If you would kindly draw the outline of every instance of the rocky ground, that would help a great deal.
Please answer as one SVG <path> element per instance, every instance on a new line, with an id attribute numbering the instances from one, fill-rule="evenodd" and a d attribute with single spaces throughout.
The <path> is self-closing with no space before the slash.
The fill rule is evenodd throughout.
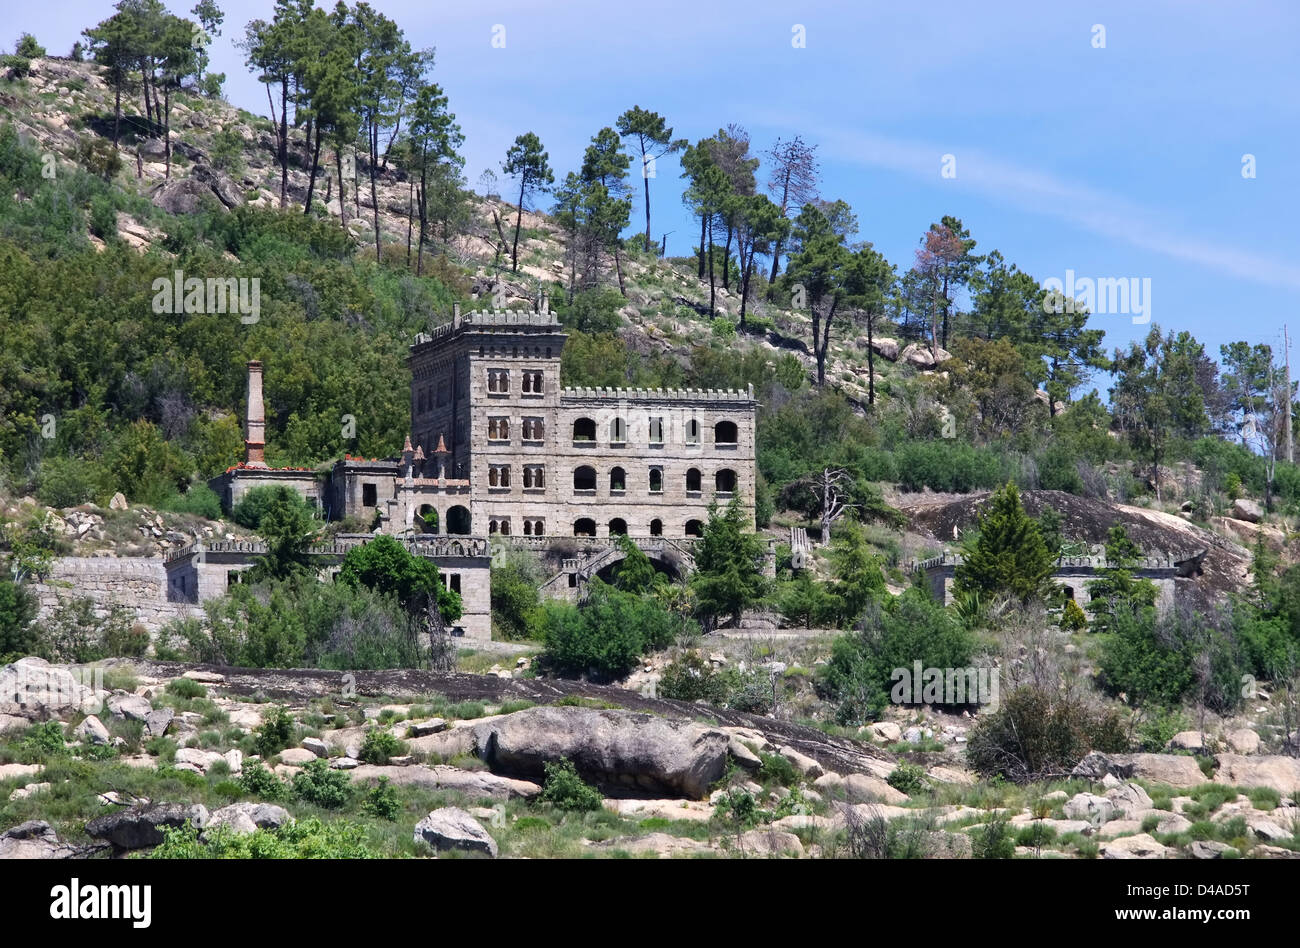
<path id="1" fill-rule="evenodd" d="M 1225 736 L 1220 753 L 1207 746 L 1216 736 L 1179 734 L 1171 754 L 1089 755 L 1068 780 L 1023 788 L 980 781 L 962 765 L 960 725 L 877 722 L 846 737 L 784 721 L 649 697 L 628 689 L 491 674 L 223 669 L 143 662 L 69 669 L 26 658 L 0 670 L 0 851 L 5 858 L 116 857 L 157 847 L 168 828 L 193 827 L 200 842 L 221 834 L 279 834 L 303 819 L 346 820 L 361 826 L 374 853 L 399 856 L 474 855 L 485 857 L 627 856 L 668 857 L 747 856 L 803 858 L 896 855 L 960 858 L 984 854 L 986 825 L 1001 822 L 1017 856 L 1088 858 L 1300 858 L 1300 760 L 1259 753 L 1259 738 L 1245 728 Z M 567 810 L 547 798 L 547 766 L 568 759 L 601 796 L 598 810 Z M 324 773 L 344 788 L 336 801 L 303 792 Z M 395 801 L 383 817 L 367 802 L 380 784 Z M 265 743 L 282 707 L 290 716 L 279 741 Z"/>

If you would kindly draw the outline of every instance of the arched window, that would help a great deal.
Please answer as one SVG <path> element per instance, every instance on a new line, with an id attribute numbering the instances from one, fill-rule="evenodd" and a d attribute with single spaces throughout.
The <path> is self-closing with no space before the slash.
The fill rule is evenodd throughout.
<path id="1" fill-rule="evenodd" d="M 595 469 L 592 467 L 584 465 L 575 469 L 573 477 L 573 486 L 576 491 L 595 491 L 597 486 L 597 477 Z"/>
<path id="2" fill-rule="evenodd" d="M 544 419 L 529 417 L 523 419 L 523 439 L 529 441 L 540 441 L 544 439 Z"/>
<path id="3" fill-rule="evenodd" d="M 596 533 L 595 521 L 590 518 L 581 518 L 574 522 L 574 536 L 589 537 L 595 537 Z"/>
<path id="4" fill-rule="evenodd" d="M 523 522 L 523 536 L 532 536 L 532 521 L 525 519 Z"/>
<path id="5" fill-rule="evenodd" d="M 488 434 L 489 440 L 498 441 L 496 440 L 508 441 L 510 437 L 509 424 L 509 419 L 504 417 L 489 417 Z"/>
<path id="6" fill-rule="evenodd" d="M 714 435 L 715 444 L 723 445 L 726 444 L 735 445 L 738 440 L 738 431 L 737 426 L 734 422 L 728 421 L 722 421 L 715 424 Z"/>
<path id="7" fill-rule="evenodd" d="M 661 536 L 663 531 L 662 521 L 659 519 L 653 519 L 650 524 L 650 532 L 651 536 Z"/>
<path id="8" fill-rule="evenodd" d="M 610 421 L 610 440 L 611 444 L 621 444 L 626 442 L 627 438 L 627 427 L 625 419 L 617 417 Z"/>
<path id="9" fill-rule="evenodd" d="M 545 487 L 544 467 L 540 465 L 525 465 L 523 469 L 523 485 L 525 489 L 539 489 Z"/>
<path id="10" fill-rule="evenodd" d="M 695 468 L 689 468 L 686 474 L 686 490 L 689 492 L 699 492 L 701 489 L 701 474 L 699 470 Z"/>
<path id="11" fill-rule="evenodd" d="M 489 487 L 496 488 L 506 488 L 510 486 L 510 465 L 489 465 Z"/>
<path id="12" fill-rule="evenodd" d="M 577 442 L 581 441 L 586 442 L 595 441 L 596 437 L 596 425 L 595 421 L 589 418 L 578 418 L 573 425 L 573 441 Z"/>
<path id="13" fill-rule="evenodd" d="M 715 488 L 718 493 L 733 493 L 736 488 L 737 479 L 736 472 L 730 469 L 721 469 L 715 473 Z"/>
<path id="14" fill-rule="evenodd" d="M 458 505 L 452 507 L 448 510 L 446 519 L 447 533 L 459 535 L 468 535 L 471 531 L 471 519 L 469 509 Z"/>
<path id="15" fill-rule="evenodd" d="M 439 518 L 438 511 L 432 505 L 426 504 L 419 509 L 417 521 L 417 526 L 423 533 L 430 534 L 438 534 Z"/>
<path id="16" fill-rule="evenodd" d="M 649 492 L 654 493 L 662 493 L 663 489 L 663 475 L 662 468 L 650 468 L 649 475 Z"/>
<path id="17" fill-rule="evenodd" d="M 685 440 L 687 444 L 698 444 L 700 440 L 700 425 L 698 419 L 690 419 L 686 422 L 685 431 Z"/>
<path id="18" fill-rule="evenodd" d="M 615 518 L 609 521 L 609 536 L 624 535 L 628 534 L 626 521 L 620 518 Z"/>
<path id="19" fill-rule="evenodd" d="M 701 520 L 693 519 L 687 521 L 684 532 L 686 536 L 693 537 L 701 537 L 703 526 Z"/>
<path id="20" fill-rule="evenodd" d="M 610 492 L 622 492 L 626 490 L 626 479 L 624 469 L 620 467 L 614 467 L 610 472 Z"/>
<path id="21" fill-rule="evenodd" d="M 488 372 L 488 389 L 489 393 L 498 394 L 504 394 L 509 392 L 509 374 L 508 370 L 500 369 L 490 369 Z"/>

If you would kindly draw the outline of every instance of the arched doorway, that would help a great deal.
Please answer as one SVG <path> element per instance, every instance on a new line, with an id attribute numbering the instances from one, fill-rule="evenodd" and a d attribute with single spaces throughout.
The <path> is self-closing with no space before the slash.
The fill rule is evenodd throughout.
<path id="1" fill-rule="evenodd" d="M 471 533 L 471 518 L 469 510 L 463 506 L 457 505 L 448 509 L 446 520 L 446 533 L 457 535 L 467 535 Z"/>

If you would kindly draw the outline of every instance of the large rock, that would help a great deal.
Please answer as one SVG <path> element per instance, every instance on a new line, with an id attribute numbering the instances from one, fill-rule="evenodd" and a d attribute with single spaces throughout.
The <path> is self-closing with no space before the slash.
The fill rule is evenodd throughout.
<path id="1" fill-rule="evenodd" d="M 166 733 L 175 715 L 174 709 L 164 707 L 149 712 L 144 719 L 146 733 L 151 737 L 161 737 Z"/>
<path id="2" fill-rule="evenodd" d="M 1143 788 L 1133 783 L 1128 783 L 1119 787 L 1108 790 L 1105 796 L 1125 819 L 1136 819 L 1141 814 L 1153 809 L 1153 801 Z"/>
<path id="3" fill-rule="evenodd" d="M 112 717 L 121 720 L 147 721 L 148 716 L 153 710 L 150 701 L 142 696 L 131 694 L 114 694 L 108 698 L 107 706 Z"/>
<path id="4" fill-rule="evenodd" d="M 932 369 L 952 358 L 951 354 L 942 348 L 936 347 L 933 352 L 929 346 L 913 343 L 903 349 L 899 357 L 901 361 L 920 369 Z"/>
<path id="5" fill-rule="evenodd" d="M 1107 798 L 1088 793 L 1080 793 L 1063 804 L 1063 810 L 1067 818 L 1072 820 L 1083 821 L 1095 826 L 1103 824 L 1115 817 L 1117 810 L 1114 804 Z"/>
<path id="6" fill-rule="evenodd" d="M 73 736 L 77 739 L 99 745 L 107 745 L 111 739 L 110 733 L 96 715 L 89 715 L 73 730 Z"/>
<path id="7" fill-rule="evenodd" d="M 42 721 L 64 717 L 76 712 L 96 713 L 100 707 L 100 699 L 94 690 L 82 684 L 65 668 L 53 666 L 41 658 L 27 657 L 0 668 L 0 715 L 20 718 L 30 721 Z"/>
<path id="8" fill-rule="evenodd" d="M 48 822 L 36 820 L 31 820 L 13 827 L 0 835 L 0 859 L 49 859 L 66 858 L 76 855 L 76 849 L 60 840 Z"/>
<path id="9" fill-rule="evenodd" d="M 505 777 L 482 771 L 469 771 L 445 765 L 428 766 L 418 765 L 399 767 L 355 764 L 347 770 L 354 780 L 374 781 L 386 776 L 393 785 L 415 786 L 435 790 L 454 790 L 473 797 L 491 797 L 496 799 L 531 798 L 541 793 L 541 787 L 533 782 Z"/>
<path id="10" fill-rule="evenodd" d="M 877 722 L 867 725 L 867 729 L 874 739 L 892 744 L 899 742 L 902 738 L 902 730 L 898 724 L 891 722 Z"/>
<path id="11" fill-rule="evenodd" d="M 239 834 L 252 832 L 258 829 L 276 829 L 290 822 L 292 818 L 287 810 L 279 806 L 264 803 L 242 802 L 222 807 L 212 813 L 205 827 L 205 832 L 209 833 L 219 827 L 228 827 L 230 831 Z"/>
<path id="12" fill-rule="evenodd" d="M 1208 782 L 1194 758 L 1190 756 L 1140 753 L 1136 754 L 1106 754 L 1094 752 L 1086 756 L 1073 770 L 1071 775 L 1099 781 L 1108 774 L 1122 780 L 1138 778 L 1179 788 L 1190 788 Z"/>
<path id="13" fill-rule="evenodd" d="M 1233 502 L 1232 511 L 1233 518 L 1251 523 L 1257 523 L 1263 518 L 1263 510 L 1259 504 L 1246 498 L 1239 498 Z"/>
<path id="14" fill-rule="evenodd" d="M 474 736 L 477 753 L 495 772 L 535 781 L 544 779 L 544 764 L 567 758 L 584 778 L 613 791 L 659 797 L 677 795 L 700 799 L 707 795 L 707 788 L 725 773 L 729 735 L 715 728 L 627 711 L 545 706 L 527 709 L 475 726 Z"/>
<path id="15" fill-rule="evenodd" d="M 889 784 L 886 780 L 873 775 L 856 773 L 842 776 L 838 774 L 830 773 L 816 779 L 812 784 L 816 789 L 835 799 L 842 799 L 850 803 L 868 803 L 879 802 L 892 805 L 907 803 L 909 797 Z"/>
<path id="16" fill-rule="evenodd" d="M 291 748 L 281 752 L 279 756 L 282 763 L 292 766 L 302 766 L 314 760 L 318 759 L 318 755 L 312 750 L 305 748 Z"/>
<path id="17" fill-rule="evenodd" d="M 214 751 L 207 751 L 197 748 L 190 748 L 179 748 L 175 754 L 174 762 L 178 765 L 189 765 L 204 773 L 214 764 L 225 759 L 223 755 Z"/>
<path id="18" fill-rule="evenodd" d="M 1225 740 L 1233 750 L 1242 755 L 1256 754 L 1260 746 L 1260 738 L 1257 732 L 1249 728 L 1239 728 L 1228 732 L 1225 736 Z"/>
<path id="19" fill-rule="evenodd" d="M 1276 755 L 1248 756 L 1232 754 L 1220 754 L 1215 756 L 1219 766 L 1213 782 L 1249 788 L 1256 787 L 1266 787 L 1274 789 L 1284 796 L 1292 796 L 1300 792 L 1300 759 Z"/>
<path id="20" fill-rule="evenodd" d="M 1204 742 L 1202 733 L 1198 731 L 1184 731 L 1176 734 L 1169 740 L 1169 746 L 1174 749 L 1198 751 L 1204 749 Z"/>
<path id="21" fill-rule="evenodd" d="M 1229 853 L 1237 853 L 1234 848 L 1226 844 L 1215 841 L 1193 841 L 1187 848 L 1189 855 L 1196 859 L 1222 859 Z"/>
<path id="22" fill-rule="evenodd" d="M 872 339 L 869 345 L 874 352 L 887 360 L 892 362 L 898 360 L 900 349 L 899 342 L 895 339 L 886 337 L 878 337 Z"/>
<path id="23" fill-rule="evenodd" d="M 1140 834 L 1108 841 L 1100 847 L 1101 858 L 1112 859 L 1163 859 L 1170 853 L 1169 849 L 1158 842 L 1148 834 Z"/>
<path id="24" fill-rule="evenodd" d="M 495 857 L 498 851 L 496 842 L 473 816 L 459 807 L 445 807 L 430 812 L 426 817 L 416 824 L 413 837 L 416 842 L 423 840 L 439 851 L 458 850 L 480 853 Z"/>
<path id="25" fill-rule="evenodd" d="M 151 197 L 154 205 L 173 215 L 192 215 L 201 209 L 209 198 L 215 197 L 212 191 L 202 182 L 192 177 L 167 180 L 157 186 Z"/>
<path id="26" fill-rule="evenodd" d="M 131 850 L 157 846 L 164 841 L 163 829 L 178 828 L 189 824 L 201 828 L 208 822 L 209 814 L 201 805 L 189 806 L 177 802 L 138 806 L 99 817 L 86 823 L 86 833 L 93 838 L 105 840 L 118 849 Z"/>
<path id="27" fill-rule="evenodd" d="M 748 855 L 780 856 L 785 855 L 802 856 L 804 852 L 802 844 L 798 836 L 791 832 L 768 827 L 749 830 L 740 836 L 738 849 Z"/>

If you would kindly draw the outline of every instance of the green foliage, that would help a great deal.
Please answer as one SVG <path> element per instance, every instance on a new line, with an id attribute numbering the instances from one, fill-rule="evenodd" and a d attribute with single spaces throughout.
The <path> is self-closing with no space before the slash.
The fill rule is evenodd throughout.
<path id="1" fill-rule="evenodd" d="M 800 571 L 791 579 L 778 583 L 775 590 L 775 599 L 782 616 L 788 621 L 808 629 L 832 627 L 836 625 L 844 609 L 844 602 L 830 590 L 829 585 L 814 579 L 810 571 L 805 569 Z"/>
<path id="2" fill-rule="evenodd" d="M 404 742 L 395 737 L 388 731 L 381 728 L 375 728 L 366 733 L 360 752 L 360 760 L 365 763 L 383 766 L 388 764 L 391 757 L 405 755 L 408 749 Z"/>
<path id="3" fill-rule="evenodd" d="M 658 694 L 665 698 L 686 701 L 706 701 L 712 704 L 722 704 L 725 698 L 726 688 L 724 680 L 713 669 L 711 663 L 698 652 L 693 650 L 682 653 L 663 669 L 658 686 Z"/>
<path id="4" fill-rule="evenodd" d="M 402 811 L 402 804 L 396 790 L 390 785 L 389 778 L 381 777 L 376 785 L 368 790 L 361 805 L 362 812 L 390 822 L 395 822 Z"/>
<path id="5" fill-rule="evenodd" d="M 504 548 L 493 557 L 491 568 L 491 604 L 494 638 L 517 640 L 537 637 L 540 633 L 541 613 L 539 588 L 543 577 L 540 565 L 535 555 L 528 551 Z"/>
<path id="6" fill-rule="evenodd" d="M 244 764 L 238 780 L 242 792 L 257 799 L 274 802 L 288 800 L 290 787 L 259 761 Z"/>
<path id="7" fill-rule="evenodd" d="M 90 463 L 82 459 L 59 456 L 50 456 L 43 461 L 37 479 L 37 498 L 45 505 L 56 508 L 75 507 L 91 500 L 95 490 L 94 474 Z"/>
<path id="8" fill-rule="evenodd" d="M 23 586 L 14 583 L 7 579 L 0 579 L 0 661 L 26 656 L 33 653 L 38 646 L 39 636 L 33 622 L 37 614 L 39 605 L 36 597 Z"/>
<path id="9" fill-rule="evenodd" d="M 287 486 L 279 485 L 265 485 L 250 488 L 231 509 L 231 517 L 237 524 L 251 530 L 257 531 L 272 508 L 278 504 L 284 504 L 294 507 L 300 507 L 306 511 L 311 510 L 300 493 Z"/>
<path id="10" fill-rule="evenodd" d="M 983 595 L 1006 593 L 1024 601 L 1043 593 L 1048 579 L 1054 570 L 1055 556 L 1046 548 L 1038 524 L 1024 512 L 1016 486 L 1010 483 L 993 495 L 989 508 L 980 516 L 978 538 L 963 550 L 963 563 L 956 568 L 955 588 L 961 591 L 976 591 Z"/>
<path id="11" fill-rule="evenodd" d="M 712 335 L 725 340 L 733 339 L 736 334 L 736 324 L 726 317 L 716 317 L 710 323 Z"/>
<path id="12" fill-rule="evenodd" d="M 635 594 L 648 593 L 655 587 L 657 574 L 648 556 L 626 535 L 622 535 L 617 538 L 618 547 L 625 557 L 615 566 L 613 578 L 615 587 L 623 591 Z"/>
<path id="13" fill-rule="evenodd" d="M 711 505 L 701 541 L 694 548 L 696 570 L 690 581 L 698 613 L 710 624 L 718 616 L 730 616 L 733 621 L 738 621 L 742 611 L 760 600 L 764 593 L 766 584 L 762 572 L 762 541 L 748 528 L 737 497 L 733 498 L 721 513 L 715 504 Z"/>
<path id="14" fill-rule="evenodd" d="M 1009 828 L 1006 814 L 992 813 L 980 829 L 972 833 L 972 857 L 978 859 L 1012 859 L 1015 853 L 1015 840 Z"/>
<path id="15" fill-rule="evenodd" d="M 436 567 L 431 560 L 410 553 L 401 542 L 390 536 L 380 535 L 363 545 L 351 548 L 344 558 L 338 577 L 339 582 L 355 586 L 363 586 L 383 595 L 392 595 L 410 612 L 417 612 L 423 608 L 430 597 L 436 597 L 440 613 L 445 623 L 453 623 L 461 617 L 463 609 L 459 594 L 444 588 Z"/>
<path id="16" fill-rule="evenodd" d="M 26 731 L 18 744 L 19 762 L 27 764 L 43 764 L 55 758 L 68 756 L 70 752 L 65 742 L 63 726 L 59 721 L 49 721 L 33 725 Z"/>
<path id="17" fill-rule="evenodd" d="M 916 764 L 902 762 L 891 772 L 887 779 L 887 783 L 895 789 L 909 796 L 921 793 L 926 787 L 926 774 L 924 768 Z"/>
<path id="18" fill-rule="evenodd" d="M 690 622 L 668 611 L 654 599 L 624 592 L 593 578 L 586 602 L 578 606 L 558 601 L 549 601 L 543 606 L 542 635 L 545 647 L 542 658 L 546 665 L 562 675 L 575 676 L 590 673 L 603 680 L 620 677 L 630 671 L 645 650 L 666 648 Z"/>
<path id="19" fill-rule="evenodd" d="M 273 755 L 290 746 L 293 740 L 294 724 L 293 718 L 285 707 L 276 704 L 264 713 L 262 723 L 256 728 L 254 744 L 258 754 L 265 758 Z"/>
<path id="20" fill-rule="evenodd" d="M 161 509 L 175 513 L 191 514 L 213 520 L 220 520 L 222 514 L 220 497 L 205 484 L 195 484 L 183 493 L 174 494 L 160 505 Z"/>
<path id="21" fill-rule="evenodd" d="M 757 773 L 758 780 L 764 784 L 771 782 L 788 787 L 797 785 L 800 781 L 799 773 L 787 758 L 778 754 L 772 754 L 760 753 L 761 765 Z"/>
<path id="22" fill-rule="evenodd" d="M 1091 706 L 1081 701 L 1061 696 L 1034 686 L 1022 686 L 1006 696 L 995 710 L 983 712 L 969 735 L 966 759 L 976 771 L 988 777 L 1001 776 L 1018 784 L 1068 775 L 1078 761 L 1093 751 L 1112 753 L 1128 750 L 1128 743 L 1123 723 L 1115 711 Z"/>
<path id="23" fill-rule="evenodd" d="M 918 491 L 927 487 L 934 491 L 963 493 L 975 490 L 996 488 L 1003 479 L 1002 459 L 993 451 L 955 440 L 908 441 L 896 452 L 894 460 L 900 487 L 908 491 Z"/>
<path id="24" fill-rule="evenodd" d="M 260 829 L 249 834 L 236 834 L 223 827 L 205 835 L 205 842 L 200 842 L 198 829 L 189 825 L 164 830 L 165 842 L 154 849 L 146 858 L 169 859 L 356 859 L 377 858 L 378 854 L 365 844 L 365 828 L 347 820 L 323 821 L 314 817 L 289 823 L 271 830 Z"/>
<path id="25" fill-rule="evenodd" d="M 1081 631 L 1087 628 L 1087 617 L 1085 613 L 1073 599 L 1066 599 L 1059 625 L 1063 630 L 1072 632 Z"/>
<path id="26" fill-rule="evenodd" d="M 201 683 L 189 678 L 179 677 L 168 682 L 165 689 L 167 694 L 189 701 L 207 697 L 207 688 Z"/>
<path id="27" fill-rule="evenodd" d="M 923 590 L 913 587 L 880 608 L 869 609 L 858 630 L 837 637 L 832 646 L 832 656 L 818 678 L 818 690 L 836 704 L 836 721 L 844 725 L 865 723 L 875 719 L 890 701 L 895 669 L 912 669 L 914 662 L 920 661 L 924 668 L 963 668 L 969 664 L 973 642 L 968 632 L 941 606 L 933 602 Z"/>
<path id="28" fill-rule="evenodd" d="M 571 761 L 562 757 L 559 761 L 544 763 L 545 775 L 543 789 L 538 798 L 539 802 L 549 804 L 563 810 L 579 812 L 600 810 L 602 805 L 602 796 L 598 790 L 584 782 Z"/>
<path id="29" fill-rule="evenodd" d="M 20 35 L 15 47 L 15 55 L 30 59 L 42 58 L 46 56 L 46 50 L 31 33 L 25 32 Z"/>
<path id="30" fill-rule="evenodd" d="M 555 297 L 554 308 L 562 325 L 586 334 L 609 333 L 617 332 L 623 322 L 619 312 L 626 302 L 620 293 L 612 287 L 598 286 L 576 292 L 570 304 L 561 294 Z"/>
<path id="31" fill-rule="evenodd" d="M 59 663 L 87 663 L 114 656 L 141 657 L 149 645 L 148 631 L 134 621 L 134 614 L 130 609 L 114 604 L 109 607 L 106 614 L 100 616 L 98 605 L 88 597 L 62 601 L 45 619 L 37 624 L 40 631 L 36 646 L 37 653 L 49 661 Z"/>
<path id="32" fill-rule="evenodd" d="M 352 798 L 353 790 L 349 777 L 345 771 L 331 769 L 327 761 L 320 759 L 309 761 L 302 771 L 293 776 L 292 791 L 297 800 L 326 809 L 340 809 L 346 806 Z"/>

